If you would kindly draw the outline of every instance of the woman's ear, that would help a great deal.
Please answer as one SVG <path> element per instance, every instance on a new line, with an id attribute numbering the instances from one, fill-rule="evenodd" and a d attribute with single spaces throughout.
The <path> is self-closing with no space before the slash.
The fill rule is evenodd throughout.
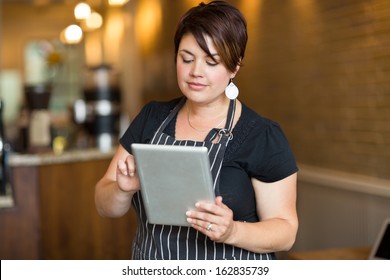
<path id="1" fill-rule="evenodd" d="M 238 72 L 240 68 L 240 65 L 237 65 L 235 70 L 232 74 L 230 78 L 232 79 L 235 78 L 235 77 Z"/>
<path id="2" fill-rule="evenodd" d="M 240 60 L 236 67 L 235 71 L 233 72 L 231 78 L 233 79 L 235 77 L 239 70 L 241 65 L 241 57 Z"/>

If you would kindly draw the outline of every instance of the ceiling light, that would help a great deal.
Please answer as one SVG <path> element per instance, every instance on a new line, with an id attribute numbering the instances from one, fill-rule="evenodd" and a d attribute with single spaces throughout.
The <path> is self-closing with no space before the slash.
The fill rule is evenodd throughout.
<path id="1" fill-rule="evenodd" d="M 80 42 L 83 36 L 83 33 L 81 28 L 77 25 L 69 25 L 66 29 L 65 28 L 61 34 L 61 41 L 62 41 L 67 44 L 76 44 Z"/>
<path id="2" fill-rule="evenodd" d="M 91 9 L 89 5 L 83 2 L 80 2 L 75 6 L 74 13 L 76 19 L 79 20 L 83 20 L 89 17 L 91 13 Z"/>
<path id="3" fill-rule="evenodd" d="M 114 6 L 122 6 L 128 2 L 130 0 L 110 0 L 108 1 L 109 5 Z"/>
<path id="4" fill-rule="evenodd" d="M 103 23 L 103 19 L 101 15 L 100 14 L 96 12 L 92 12 L 90 16 L 85 20 L 85 24 L 88 30 L 89 29 L 97 29 L 101 27 Z"/>

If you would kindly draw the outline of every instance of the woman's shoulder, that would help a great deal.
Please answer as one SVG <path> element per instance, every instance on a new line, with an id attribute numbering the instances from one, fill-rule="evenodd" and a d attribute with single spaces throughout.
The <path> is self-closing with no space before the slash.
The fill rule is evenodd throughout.
<path id="1" fill-rule="evenodd" d="M 281 144 L 286 141 L 283 131 L 278 123 L 268 118 L 261 115 L 243 103 L 242 104 L 242 108 L 241 115 L 236 125 L 233 130 L 233 141 L 229 144 L 228 149 L 229 156 L 233 156 L 237 151 L 251 149 L 251 150 L 260 148 L 265 149 L 270 148 L 269 145 L 273 145 L 275 141 Z"/>
<path id="2" fill-rule="evenodd" d="M 135 118 L 131 122 L 129 126 L 121 138 L 120 143 L 130 152 L 132 143 L 148 143 L 153 136 L 155 132 L 159 126 L 163 121 L 169 113 L 180 100 L 180 98 L 176 98 L 168 101 L 151 101 L 145 104 Z"/>
<path id="3" fill-rule="evenodd" d="M 280 126 L 277 122 L 258 113 L 246 105 L 247 104 L 242 103 L 242 110 L 240 118 L 237 124 L 238 126 L 237 128 L 240 132 L 248 130 L 259 133 L 263 133 L 268 130 L 281 130 Z"/>
<path id="4" fill-rule="evenodd" d="M 157 100 L 150 101 L 143 106 L 141 110 L 140 114 L 149 119 L 156 119 L 158 123 L 160 119 L 165 119 L 165 118 L 169 113 L 179 102 L 181 98 L 176 98 L 171 100 L 165 101 L 155 101 Z"/>
<path id="5" fill-rule="evenodd" d="M 257 113 L 253 110 L 243 104 L 240 119 L 233 131 L 233 138 L 232 145 L 228 146 L 229 151 L 227 160 L 236 160 L 244 162 L 252 176 L 257 178 L 262 181 L 269 182 L 273 182 L 285 177 L 297 171 L 297 168 L 293 154 L 288 141 L 282 129 L 278 123 Z"/>

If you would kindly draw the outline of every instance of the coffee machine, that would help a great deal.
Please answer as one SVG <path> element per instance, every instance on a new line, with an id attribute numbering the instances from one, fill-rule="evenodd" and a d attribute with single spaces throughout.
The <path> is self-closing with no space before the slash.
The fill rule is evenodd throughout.
<path id="1" fill-rule="evenodd" d="M 26 141 L 27 151 L 32 152 L 37 152 L 49 150 L 51 149 L 51 117 L 49 109 L 49 103 L 51 95 L 51 86 L 47 84 L 39 84 L 37 85 L 26 85 L 24 89 L 26 104 L 27 114 Z"/>
<path id="2" fill-rule="evenodd" d="M 117 143 L 119 131 L 120 107 L 121 91 L 120 91 L 118 74 L 110 65 L 100 65 L 97 67 L 89 68 L 86 72 L 84 81 L 83 98 L 76 101 L 73 109 L 74 121 L 79 124 L 82 124 L 90 137 L 94 146 L 100 150 L 105 151 L 112 149 Z"/>

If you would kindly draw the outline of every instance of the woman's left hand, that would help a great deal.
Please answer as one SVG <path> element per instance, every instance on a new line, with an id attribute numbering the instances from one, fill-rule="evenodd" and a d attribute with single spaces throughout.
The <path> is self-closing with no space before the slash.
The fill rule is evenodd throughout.
<path id="1" fill-rule="evenodd" d="M 196 209 L 192 210 L 186 212 L 187 217 L 187 221 L 191 224 L 192 227 L 201 232 L 207 236 L 212 240 L 216 242 L 226 242 L 233 234 L 235 230 L 235 223 L 233 220 L 233 214 L 232 210 L 225 205 L 222 201 L 222 196 L 215 197 L 215 204 L 210 203 L 201 201 L 201 202 L 196 203 Z"/>

